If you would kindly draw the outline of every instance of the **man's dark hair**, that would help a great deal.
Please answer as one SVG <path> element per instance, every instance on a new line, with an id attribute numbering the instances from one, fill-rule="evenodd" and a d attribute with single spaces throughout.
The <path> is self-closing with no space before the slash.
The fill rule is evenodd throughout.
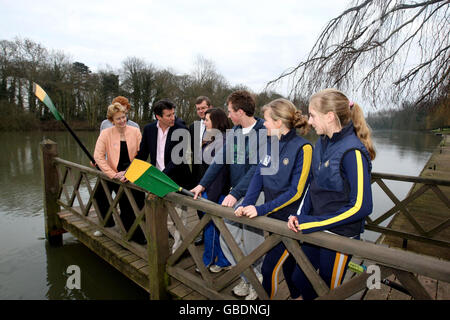
<path id="1" fill-rule="evenodd" d="M 154 104 L 153 109 L 154 114 L 160 116 L 160 118 L 163 114 L 163 110 L 171 110 L 175 108 L 175 104 L 171 101 L 168 99 L 161 99 Z"/>
<path id="2" fill-rule="evenodd" d="M 228 96 L 226 102 L 227 106 L 230 102 L 232 107 L 233 111 L 237 111 L 241 109 L 244 111 L 247 116 L 253 116 L 255 112 L 256 106 L 256 104 L 254 96 L 249 92 L 245 90 L 237 90 L 239 91 L 235 91 Z"/>
<path id="3" fill-rule="evenodd" d="M 209 107 L 211 106 L 211 102 L 209 98 L 206 96 L 200 96 L 196 98 L 195 105 L 201 104 L 204 101 L 206 101 L 207 106 Z"/>

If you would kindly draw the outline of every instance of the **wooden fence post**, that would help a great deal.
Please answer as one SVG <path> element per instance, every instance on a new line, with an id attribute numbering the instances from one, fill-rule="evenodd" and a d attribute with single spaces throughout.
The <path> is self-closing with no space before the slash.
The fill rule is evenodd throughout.
<path id="1" fill-rule="evenodd" d="M 60 220 L 57 214 L 60 210 L 60 207 L 57 203 L 59 184 L 58 176 L 56 166 L 52 160 L 57 156 L 57 143 L 47 139 L 40 143 L 41 153 L 41 176 L 44 183 L 43 193 L 43 198 L 45 222 L 45 232 L 46 238 L 51 245 L 62 245 L 62 235 L 65 231 L 62 227 Z"/>
<path id="2" fill-rule="evenodd" d="M 167 223 L 167 210 L 163 199 L 150 195 L 148 199 L 145 202 L 145 214 L 147 229 L 148 234 L 149 232 L 149 241 L 147 246 L 149 273 L 149 282 L 150 300 L 165 300 L 169 298 L 169 295 L 167 290 L 169 279 L 169 277 L 166 271 L 167 261 L 169 254 L 168 234 Z"/>

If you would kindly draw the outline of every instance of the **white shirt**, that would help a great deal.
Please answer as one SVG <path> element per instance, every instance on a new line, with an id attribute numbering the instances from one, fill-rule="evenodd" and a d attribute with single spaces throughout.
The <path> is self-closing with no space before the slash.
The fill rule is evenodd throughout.
<path id="1" fill-rule="evenodd" d="M 200 144 L 199 144 L 201 147 L 202 143 L 203 135 L 205 131 L 206 127 L 205 126 L 204 120 L 202 118 L 200 121 L 200 131 L 199 140 Z"/>
<path id="2" fill-rule="evenodd" d="M 253 124 L 253 125 L 250 126 L 245 128 L 242 128 L 242 133 L 245 135 L 249 133 L 253 128 L 256 124 L 256 120 Z"/>
<path id="3" fill-rule="evenodd" d="M 157 123 L 158 132 L 157 141 L 156 167 L 162 172 L 165 168 L 164 156 L 165 146 L 169 129 L 168 127 L 164 132 L 159 125 L 159 120 Z"/>

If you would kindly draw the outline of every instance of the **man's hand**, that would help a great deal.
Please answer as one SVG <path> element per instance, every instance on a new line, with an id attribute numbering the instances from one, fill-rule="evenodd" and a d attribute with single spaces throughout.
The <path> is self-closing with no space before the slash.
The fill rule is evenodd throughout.
<path id="1" fill-rule="evenodd" d="M 193 198 L 194 200 L 198 198 L 199 194 L 205 190 L 205 188 L 201 185 L 197 185 L 196 187 L 190 190 L 193 194 L 194 192 L 194 198 Z"/>
<path id="2" fill-rule="evenodd" d="M 227 207 L 232 207 L 236 204 L 237 200 L 235 197 L 230 194 L 228 194 L 224 199 L 221 205 Z"/>

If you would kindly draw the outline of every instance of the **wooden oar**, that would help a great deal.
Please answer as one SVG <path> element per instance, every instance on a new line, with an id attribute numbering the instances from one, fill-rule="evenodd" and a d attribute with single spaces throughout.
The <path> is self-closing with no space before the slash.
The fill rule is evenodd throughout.
<path id="1" fill-rule="evenodd" d="M 176 192 L 193 197 L 194 195 L 193 193 L 177 185 L 172 179 L 155 167 L 149 163 L 138 159 L 134 159 L 131 164 L 126 171 L 125 176 L 129 181 L 158 196 L 163 197 L 171 192 Z"/>
<path id="2" fill-rule="evenodd" d="M 95 162 L 94 158 L 92 156 L 77 136 L 66 122 L 62 116 L 58 111 L 54 105 L 50 98 L 44 90 L 37 84 L 33 82 L 33 91 L 37 98 L 47 106 L 55 118 L 57 120 L 62 122 L 63 124 L 73 137 L 93 164 L 99 169 Z"/>

